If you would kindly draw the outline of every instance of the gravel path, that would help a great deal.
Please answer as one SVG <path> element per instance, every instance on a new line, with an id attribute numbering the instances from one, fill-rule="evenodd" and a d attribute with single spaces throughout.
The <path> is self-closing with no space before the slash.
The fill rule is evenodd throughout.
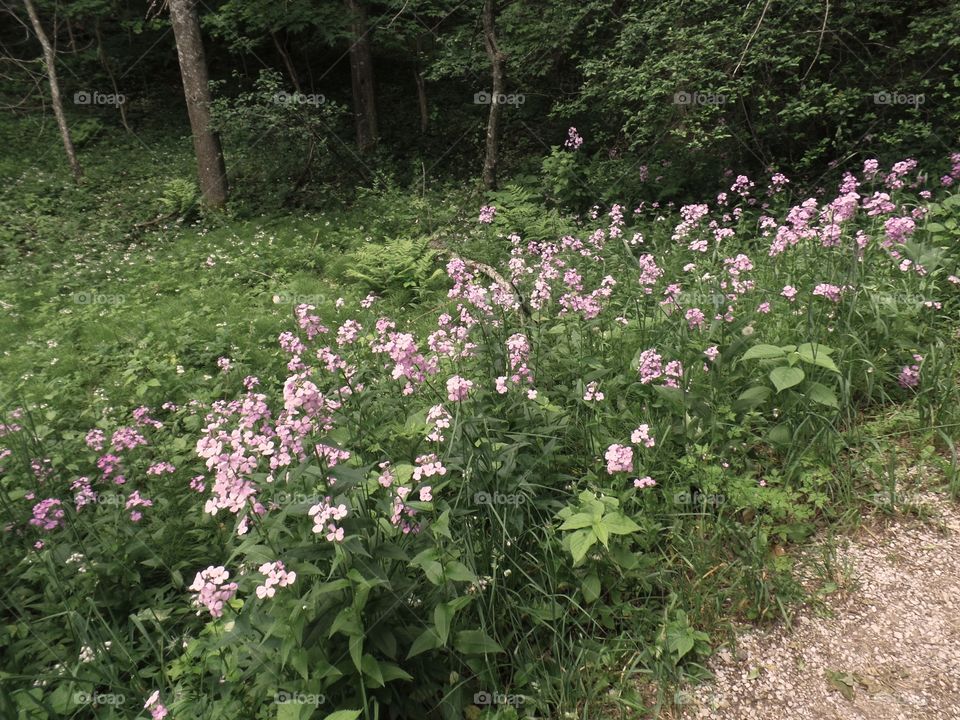
<path id="1" fill-rule="evenodd" d="M 826 609 L 803 608 L 791 627 L 744 631 L 734 649 L 719 650 L 710 666 L 717 679 L 684 693 L 676 717 L 691 720 L 719 718 L 726 720 L 960 720 L 960 510 L 937 494 L 924 494 L 921 499 L 928 514 L 922 521 L 905 515 L 868 526 L 854 538 L 847 539 L 837 550 L 838 591 L 825 598 Z"/>

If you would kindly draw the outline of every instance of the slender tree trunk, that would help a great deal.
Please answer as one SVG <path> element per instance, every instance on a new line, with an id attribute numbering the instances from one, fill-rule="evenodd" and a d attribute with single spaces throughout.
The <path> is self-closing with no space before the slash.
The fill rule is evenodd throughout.
<path id="1" fill-rule="evenodd" d="M 115 96 L 119 98 L 121 94 L 119 91 L 114 74 L 110 65 L 109 59 L 105 51 L 100 26 L 100 19 L 96 18 L 94 26 L 95 36 L 97 43 L 97 51 L 99 60 L 110 80 Z M 120 115 L 122 124 L 128 133 L 133 133 L 126 118 L 126 103 L 124 97 L 124 101 L 118 103 L 118 108 Z"/>
<path id="2" fill-rule="evenodd" d="M 56 71 L 56 59 L 54 50 L 44 30 L 31 0 L 24 0 L 25 7 L 36 36 L 42 47 L 50 88 L 52 105 L 57 124 L 59 128 L 68 161 L 75 180 L 79 182 L 84 173 L 77 158 L 64 111 L 59 82 Z"/>
<path id="3" fill-rule="evenodd" d="M 186 102 L 191 126 L 202 197 L 207 205 L 214 208 L 222 207 L 226 202 L 228 190 L 225 165 L 219 137 L 211 128 L 209 80 L 196 5 L 197 0 L 169 0 L 170 17 L 176 43 Z"/>
<path id="4" fill-rule="evenodd" d="M 500 130 L 500 121 L 502 108 L 498 99 L 504 95 L 505 83 L 505 57 L 498 47 L 495 24 L 496 8 L 496 0 L 485 0 L 483 10 L 483 28 L 486 51 L 491 63 L 492 85 L 489 113 L 486 136 L 486 149 L 483 170 L 483 182 L 488 189 L 495 189 L 497 185 L 498 153 Z"/>
<path id="5" fill-rule="evenodd" d="M 372 59 L 365 9 L 359 0 L 344 0 L 351 24 L 352 42 L 349 49 L 355 126 L 358 146 L 361 151 L 368 151 L 376 145 L 378 140 L 378 122 L 376 108 Z"/>
<path id="6" fill-rule="evenodd" d="M 292 83 L 297 93 L 301 93 L 302 90 L 297 73 L 289 54 L 280 40 L 276 32 L 271 31 L 271 37 L 291 80 Z"/>
<path id="7" fill-rule="evenodd" d="M 422 68 L 420 63 L 421 47 L 420 39 L 418 37 L 414 71 L 417 90 L 418 103 L 420 119 L 420 130 L 421 134 L 425 134 L 428 128 L 429 120 L 429 110 Z"/>

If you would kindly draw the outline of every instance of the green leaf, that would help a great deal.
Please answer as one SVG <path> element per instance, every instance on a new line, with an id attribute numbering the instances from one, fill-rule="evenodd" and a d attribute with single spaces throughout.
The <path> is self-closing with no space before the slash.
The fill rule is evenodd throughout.
<path id="1" fill-rule="evenodd" d="M 801 368 L 781 366 L 773 369 L 769 375 L 771 380 L 779 392 L 792 387 L 803 381 L 805 377 L 804 371 Z"/>
<path id="2" fill-rule="evenodd" d="M 602 521 L 602 525 L 610 534 L 620 535 L 629 534 L 638 531 L 641 527 L 631 519 L 622 513 L 612 513 L 605 516 Z"/>
<path id="3" fill-rule="evenodd" d="M 781 358 L 785 357 L 785 351 L 779 347 L 767 344 L 759 344 L 753 346 L 744 353 L 740 360 L 767 359 Z"/>
<path id="4" fill-rule="evenodd" d="M 580 562 L 585 556 L 588 551 L 597 541 L 596 535 L 591 528 L 575 531 L 569 538 L 569 548 L 575 564 Z"/>
<path id="5" fill-rule="evenodd" d="M 370 653 L 363 655 L 361 662 L 362 672 L 376 682 L 380 688 L 386 683 L 378 662 Z"/>
<path id="6" fill-rule="evenodd" d="M 446 564 L 444 572 L 445 576 L 448 581 L 461 582 L 476 582 L 476 576 L 462 562 L 456 561 L 452 561 Z"/>
<path id="7" fill-rule="evenodd" d="M 757 385 L 749 388 L 741 393 L 732 408 L 737 412 L 742 412 L 750 410 L 760 405 L 766 401 L 773 392 L 767 385 Z"/>
<path id="8" fill-rule="evenodd" d="M 798 347 L 797 353 L 801 359 L 805 362 L 829 369 L 835 372 L 840 372 L 834 361 L 829 356 L 834 350 L 827 346 L 820 344 L 813 344 L 807 343 Z"/>
<path id="9" fill-rule="evenodd" d="M 361 636 L 351 636 L 348 643 L 349 647 L 349 653 L 357 670 L 361 670 L 362 653 L 364 638 L 361 634 Z"/>
<path id="10" fill-rule="evenodd" d="M 503 648 L 494 640 L 481 630 L 466 630 L 455 633 L 454 646 L 456 650 L 465 654 L 485 654 L 500 653 L 504 652 Z"/>
<path id="11" fill-rule="evenodd" d="M 407 660 L 429 650 L 435 649 L 441 645 L 440 640 L 433 628 L 428 628 L 413 642 L 407 656 Z"/>
<path id="12" fill-rule="evenodd" d="M 414 680 L 413 676 L 408 673 L 393 663 L 388 663 L 380 662 L 380 669 L 384 683 L 399 679 L 406 680 Z"/>
<path id="13" fill-rule="evenodd" d="M 276 715 L 276 720 L 300 720 L 300 711 L 305 706 L 295 703 L 281 703 L 276 705 L 277 710 Z"/>
<path id="14" fill-rule="evenodd" d="M 361 714 L 362 710 L 339 710 L 326 716 L 323 720 L 356 720 Z"/>
<path id="15" fill-rule="evenodd" d="M 588 604 L 594 602 L 599 598 L 601 590 L 601 583 L 595 572 L 585 578 L 582 583 L 582 588 L 585 600 Z"/>
<path id="16" fill-rule="evenodd" d="M 568 519 L 561 525 L 560 530 L 575 530 L 591 526 L 594 520 L 593 515 L 588 513 L 577 513 Z"/>
<path id="17" fill-rule="evenodd" d="M 839 409 L 839 402 L 834 392 L 829 387 L 817 382 L 810 382 L 807 386 L 805 395 L 813 401 L 823 405 Z"/>
<path id="18" fill-rule="evenodd" d="M 436 606 L 434 610 L 434 625 L 441 644 L 446 644 L 449 634 L 451 622 L 454 612 L 446 603 L 441 603 Z"/>

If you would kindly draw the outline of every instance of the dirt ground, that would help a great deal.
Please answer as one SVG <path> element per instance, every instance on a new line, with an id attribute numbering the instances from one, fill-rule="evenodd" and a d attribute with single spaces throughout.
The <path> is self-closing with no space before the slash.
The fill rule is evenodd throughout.
<path id="1" fill-rule="evenodd" d="M 716 680 L 682 692 L 674 717 L 690 720 L 710 719 L 737 720 L 960 720 L 960 510 L 943 496 L 929 493 L 916 498 L 923 516 L 901 515 L 870 520 L 858 534 L 839 542 L 834 573 L 837 590 L 824 598 L 823 606 L 803 608 L 788 629 L 785 625 L 763 630 L 744 628 L 735 647 L 719 650 L 709 666 Z"/>

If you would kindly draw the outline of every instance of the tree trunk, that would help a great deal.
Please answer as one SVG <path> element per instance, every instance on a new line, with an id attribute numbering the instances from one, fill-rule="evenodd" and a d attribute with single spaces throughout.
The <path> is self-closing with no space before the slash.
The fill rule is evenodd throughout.
<path id="1" fill-rule="evenodd" d="M 429 110 L 422 68 L 420 63 L 421 47 L 420 39 L 418 38 L 416 51 L 414 72 L 416 84 L 420 119 L 420 133 L 425 134 L 428 128 L 429 120 Z"/>
<path id="2" fill-rule="evenodd" d="M 280 40 L 276 32 L 271 31 L 271 37 L 291 80 L 296 92 L 301 94 L 302 90 L 297 73 L 289 54 Z"/>
<path id="3" fill-rule="evenodd" d="M 185 96 L 192 132 L 201 192 L 205 204 L 214 208 L 223 207 L 227 198 L 227 182 L 225 165 L 219 137 L 211 128 L 209 80 L 196 5 L 197 0 L 169 0 L 170 17 L 176 43 Z"/>
<path id="4" fill-rule="evenodd" d="M 111 67 L 109 59 L 105 51 L 100 26 L 100 20 L 98 16 L 95 21 L 94 27 L 98 57 L 102 66 L 110 79 L 115 96 L 119 99 L 121 94 L 119 91 L 114 74 Z M 128 123 L 126 115 L 126 100 L 124 96 L 122 103 L 119 101 L 117 106 L 119 111 L 122 123 L 127 132 L 132 134 L 132 131 Z"/>
<path id="5" fill-rule="evenodd" d="M 378 126 L 375 97 L 372 58 L 365 9 L 359 0 L 344 0 L 350 19 L 352 42 L 349 49 L 351 73 L 354 117 L 358 148 L 363 152 L 370 150 L 378 143 Z"/>
<path id="6" fill-rule="evenodd" d="M 50 88 L 52 105 L 57 124 L 59 128 L 67 158 L 73 174 L 75 181 L 79 182 L 84 173 L 77 158 L 64 111 L 59 82 L 56 71 L 56 60 L 54 50 L 44 30 L 31 0 L 24 0 L 25 7 L 36 36 L 42 47 Z"/>
<path id="7" fill-rule="evenodd" d="M 499 99 L 504 95 L 505 83 L 505 57 L 498 47 L 495 24 L 495 0 L 485 0 L 483 10 L 483 28 L 486 51 L 491 63 L 492 85 L 489 113 L 486 136 L 486 150 L 483 168 L 483 183 L 489 189 L 497 189 L 498 150 L 500 129 L 500 120 L 502 108 Z"/>

